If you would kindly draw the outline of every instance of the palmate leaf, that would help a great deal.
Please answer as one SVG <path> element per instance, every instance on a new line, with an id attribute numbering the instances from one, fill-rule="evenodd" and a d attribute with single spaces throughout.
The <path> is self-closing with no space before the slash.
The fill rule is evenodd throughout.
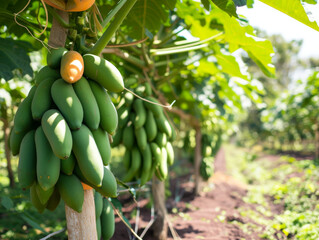
<path id="1" fill-rule="evenodd" d="M 26 51 L 31 48 L 27 42 L 16 40 L 9 38 L 0 38 L 0 78 L 4 78 L 7 81 L 13 78 L 13 70 L 19 70 L 22 75 L 26 75 L 33 76 L 33 71 L 30 65 L 31 61 Z"/>
<path id="2" fill-rule="evenodd" d="M 140 39 L 145 38 L 145 36 L 152 38 L 152 34 L 153 36 L 167 20 L 169 15 L 169 10 L 174 8 L 176 0 L 138 0 L 125 20 L 123 25 L 127 26 L 126 27 L 126 33 L 131 37 L 136 39 Z"/>
<path id="3" fill-rule="evenodd" d="M 235 16 L 236 17 L 238 16 L 236 12 L 236 6 L 233 0 L 211 0 L 214 4 L 227 13 L 231 16 Z"/>
<path id="4" fill-rule="evenodd" d="M 282 1 L 274 0 L 259 0 L 262 2 L 284 13 L 293 18 L 310 27 L 318 31 L 319 31 L 319 29 L 318 25 L 315 21 L 311 21 L 307 15 L 306 11 L 302 5 L 300 0 L 286 0 Z"/>

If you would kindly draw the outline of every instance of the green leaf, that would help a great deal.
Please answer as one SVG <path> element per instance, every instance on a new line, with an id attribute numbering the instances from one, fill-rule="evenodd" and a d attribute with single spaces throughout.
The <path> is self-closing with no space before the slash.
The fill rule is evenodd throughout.
<path id="1" fill-rule="evenodd" d="M 125 28 L 125 32 L 131 37 L 137 39 L 141 39 L 145 38 L 145 35 L 149 36 L 155 35 L 155 34 L 167 20 L 169 15 L 169 9 L 174 8 L 176 0 L 171 1 L 169 0 L 162 1 L 154 0 L 138 0 L 127 17 L 124 22 Z"/>
<path id="2" fill-rule="evenodd" d="M 259 0 L 262 2 L 284 13 L 293 18 L 310 27 L 318 31 L 319 31 L 319 29 L 318 24 L 314 21 L 310 21 L 309 17 L 308 17 L 306 12 L 300 1 L 301 0 L 287 0 L 283 1 L 273 0 Z"/>
<path id="3" fill-rule="evenodd" d="M 7 196 L 3 196 L 1 199 L 1 204 L 8 210 L 12 209 L 14 205 L 12 199 Z"/>
<path id="4" fill-rule="evenodd" d="M 233 0 L 211 0 L 212 2 L 222 10 L 229 14 L 231 16 L 238 17 L 237 13 L 236 12 L 236 6 Z"/>
<path id="5" fill-rule="evenodd" d="M 247 4 L 247 0 L 233 0 L 235 4 L 235 5 L 240 7 L 241 6 L 245 6 Z"/>
<path id="6" fill-rule="evenodd" d="M 301 1 L 309 4 L 317 4 L 317 0 L 303 0 Z"/>
<path id="7" fill-rule="evenodd" d="M 33 75 L 33 71 L 30 65 L 31 62 L 26 50 L 28 43 L 23 41 L 14 40 L 10 38 L 0 38 L 0 78 L 3 78 L 8 81 L 14 77 L 12 71 L 16 69 L 20 71 L 23 76 L 27 74 L 32 77 Z"/>
<path id="8" fill-rule="evenodd" d="M 209 11 L 210 11 L 211 4 L 210 6 L 210 0 L 201 0 L 201 2 L 206 10 Z"/>

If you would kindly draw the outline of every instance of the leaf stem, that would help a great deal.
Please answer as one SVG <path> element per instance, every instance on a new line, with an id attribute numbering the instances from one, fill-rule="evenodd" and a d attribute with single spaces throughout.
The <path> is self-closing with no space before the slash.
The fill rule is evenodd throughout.
<path id="1" fill-rule="evenodd" d="M 101 53 L 112 37 L 132 8 L 136 2 L 138 0 L 129 0 L 131 1 L 127 1 L 116 15 L 114 19 L 106 30 L 89 52 L 89 53 L 93 54 L 98 55 Z"/>

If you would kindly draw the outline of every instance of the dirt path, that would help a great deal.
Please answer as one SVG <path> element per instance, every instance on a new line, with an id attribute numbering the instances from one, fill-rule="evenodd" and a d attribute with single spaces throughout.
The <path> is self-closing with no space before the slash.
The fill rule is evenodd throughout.
<path id="1" fill-rule="evenodd" d="M 187 239 L 192 240 L 196 239 L 219 240 L 253 240 L 261 239 L 259 236 L 260 232 L 256 231 L 244 232 L 238 225 L 251 223 L 259 225 L 250 218 L 241 216 L 241 209 L 254 209 L 255 207 L 244 202 L 243 197 L 247 194 L 246 186 L 226 174 L 227 171 L 226 166 L 225 152 L 222 148 L 217 155 L 215 161 L 215 174 L 204 187 L 201 195 L 194 198 L 192 193 L 194 185 L 191 176 L 186 176 L 176 179 L 171 182 L 171 191 L 172 195 L 167 199 L 167 206 L 169 213 L 169 235 L 168 239 L 174 239 L 173 235 L 178 236 L 182 239 Z M 150 209 L 145 207 L 149 200 L 145 199 L 139 202 L 141 209 L 139 223 L 139 236 L 151 219 Z M 129 239 L 126 227 L 117 217 L 116 231 L 113 240 L 118 240 Z M 129 217 L 129 214 L 135 209 L 130 202 L 126 208 L 124 203 L 123 213 Z M 142 238 L 146 240 L 151 240 L 150 231 Z M 134 227 L 134 220 L 130 222 Z M 260 225 L 260 230 L 264 227 Z"/>

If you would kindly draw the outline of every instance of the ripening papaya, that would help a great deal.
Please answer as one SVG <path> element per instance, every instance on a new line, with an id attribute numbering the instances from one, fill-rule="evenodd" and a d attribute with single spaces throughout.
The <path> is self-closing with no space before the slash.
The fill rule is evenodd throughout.
<path id="1" fill-rule="evenodd" d="M 53 84 L 51 88 L 51 94 L 54 102 L 72 130 L 75 130 L 80 128 L 82 124 L 83 120 L 83 114 L 84 116 L 83 109 L 81 103 L 74 90 L 72 85 L 67 83 L 68 82 L 63 81 L 63 79 L 57 79 Z"/>
<path id="2" fill-rule="evenodd" d="M 120 92 L 124 90 L 124 84 L 123 79 L 120 72 L 119 71 L 112 63 L 98 56 L 91 54 L 84 54 L 83 57 L 85 67 L 84 71 L 84 75 L 93 80 L 97 82 L 109 91 L 114 92 Z"/>
<path id="3" fill-rule="evenodd" d="M 68 1 L 60 0 L 44 0 L 44 2 L 53 7 L 63 11 L 70 12 L 80 12 L 88 10 L 93 4 L 94 4 L 95 0 L 66 0 Z"/>
<path id="4" fill-rule="evenodd" d="M 81 79 L 83 75 L 84 69 L 84 64 L 82 55 L 76 51 L 69 51 L 65 53 L 64 53 L 61 59 L 60 72 L 62 79 L 68 83 L 74 83 Z"/>

